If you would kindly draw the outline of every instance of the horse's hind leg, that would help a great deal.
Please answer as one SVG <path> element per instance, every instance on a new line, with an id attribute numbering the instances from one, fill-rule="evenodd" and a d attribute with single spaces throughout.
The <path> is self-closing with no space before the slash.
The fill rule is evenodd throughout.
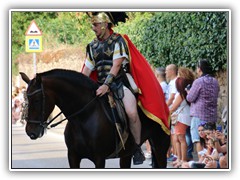
<path id="1" fill-rule="evenodd" d="M 166 158 L 167 153 L 170 143 L 170 136 L 163 134 L 166 136 L 160 139 L 154 137 L 151 141 L 152 151 L 153 157 L 152 159 L 153 161 L 152 166 L 153 164 L 153 168 L 167 168 L 167 156 Z"/>
<path id="2" fill-rule="evenodd" d="M 131 162 L 132 156 L 130 155 L 131 156 L 121 157 L 120 160 L 120 168 L 131 168 Z"/>
<path id="3" fill-rule="evenodd" d="M 76 168 L 74 169 L 79 168 L 80 168 L 80 166 L 81 158 L 77 155 L 78 154 L 70 151 L 68 151 L 68 160 L 70 168 Z"/>

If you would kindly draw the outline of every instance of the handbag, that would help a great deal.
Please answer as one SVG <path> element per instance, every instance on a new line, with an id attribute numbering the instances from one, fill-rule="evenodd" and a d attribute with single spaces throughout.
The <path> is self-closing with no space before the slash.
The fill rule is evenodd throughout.
<path id="1" fill-rule="evenodd" d="M 176 124 L 178 121 L 178 116 L 182 111 L 185 107 L 187 105 L 183 106 L 181 110 L 179 112 L 173 113 L 171 115 L 171 123 L 172 125 L 176 125 Z"/>
<path id="2" fill-rule="evenodd" d="M 178 113 L 175 113 L 171 115 L 171 124 L 174 125 L 177 123 L 178 119 Z"/>

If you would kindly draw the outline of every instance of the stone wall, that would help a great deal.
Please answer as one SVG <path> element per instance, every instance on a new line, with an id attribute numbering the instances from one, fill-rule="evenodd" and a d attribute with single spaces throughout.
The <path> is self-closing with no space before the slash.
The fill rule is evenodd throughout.
<path id="1" fill-rule="evenodd" d="M 216 72 L 216 77 L 218 81 L 220 88 L 219 96 L 218 101 L 218 121 L 221 121 L 222 117 L 222 113 L 225 107 L 229 108 L 228 107 L 228 99 L 229 95 L 228 93 L 230 92 L 228 92 L 230 88 L 228 88 L 228 81 L 229 83 L 228 79 L 229 75 L 227 72 L 228 71 L 221 71 L 217 73 Z"/>
<path id="2" fill-rule="evenodd" d="M 80 48 L 62 48 L 64 49 L 60 49 L 53 51 L 46 51 L 41 53 L 37 53 L 37 71 L 38 73 L 42 72 L 56 68 L 68 69 L 72 70 L 81 71 L 85 56 L 85 55 Z M 216 78 L 217 78 L 220 86 L 220 90 L 218 102 L 218 116 L 219 122 L 221 119 L 221 115 L 224 108 L 224 107 L 228 105 L 228 80 L 227 82 L 228 73 L 225 71 L 221 71 L 216 74 Z M 27 55 L 23 55 L 19 56 L 18 60 L 19 64 L 19 71 L 25 73 L 31 78 L 35 77 L 34 76 L 33 61 L 33 57 L 32 53 Z M 25 84 L 19 77 L 13 77 L 13 85 L 17 83 L 19 87 Z"/>
<path id="3" fill-rule="evenodd" d="M 80 48 L 69 48 L 65 49 L 61 49 L 49 52 L 36 53 L 37 65 L 37 73 L 39 73 L 50 70 L 56 68 L 64 69 L 68 69 L 77 71 L 81 71 L 82 66 L 84 61 L 84 54 L 82 53 Z M 34 76 L 33 53 L 26 55 L 20 55 L 17 60 L 18 62 L 19 72 L 23 72 L 33 79 Z M 23 82 L 19 83 L 22 84 Z"/>

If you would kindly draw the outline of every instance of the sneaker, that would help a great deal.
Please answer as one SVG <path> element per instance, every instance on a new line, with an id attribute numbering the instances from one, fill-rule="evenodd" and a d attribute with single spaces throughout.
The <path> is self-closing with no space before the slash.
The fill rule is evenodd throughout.
<path id="1" fill-rule="evenodd" d="M 166 158 L 169 159 L 173 157 L 175 155 L 172 154 L 168 157 Z"/>
<path id="2" fill-rule="evenodd" d="M 140 146 L 137 146 L 137 148 L 134 154 L 133 159 L 133 164 L 136 165 L 143 164 L 143 161 L 145 161 L 145 157 L 143 152 L 142 151 Z"/>
<path id="3" fill-rule="evenodd" d="M 148 166 L 152 166 L 153 165 L 151 160 L 148 164 L 150 165 Z"/>
<path id="4" fill-rule="evenodd" d="M 171 156 L 168 158 L 167 157 L 167 162 L 172 162 L 177 160 L 177 157 L 173 155 L 169 155 Z"/>
<path id="5" fill-rule="evenodd" d="M 150 159 L 152 157 L 151 153 L 147 152 L 146 152 L 144 156 L 145 156 L 146 159 Z"/>

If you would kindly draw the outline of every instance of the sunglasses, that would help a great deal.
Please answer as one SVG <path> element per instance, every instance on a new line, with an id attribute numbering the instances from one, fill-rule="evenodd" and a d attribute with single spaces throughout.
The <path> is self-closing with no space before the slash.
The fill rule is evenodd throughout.
<path id="1" fill-rule="evenodd" d="M 216 124 L 211 122 L 207 122 L 209 123 L 205 123 L 203 126 L 205 130 L 215 130 L 216 128 Z"/>
<path id="2" fill-rule="evenodd" d="M 205 127 L 203 126 L 207 123 L 206 122 L 202 122 L 197 126 L 200 127 L 200 126 Z"/>

